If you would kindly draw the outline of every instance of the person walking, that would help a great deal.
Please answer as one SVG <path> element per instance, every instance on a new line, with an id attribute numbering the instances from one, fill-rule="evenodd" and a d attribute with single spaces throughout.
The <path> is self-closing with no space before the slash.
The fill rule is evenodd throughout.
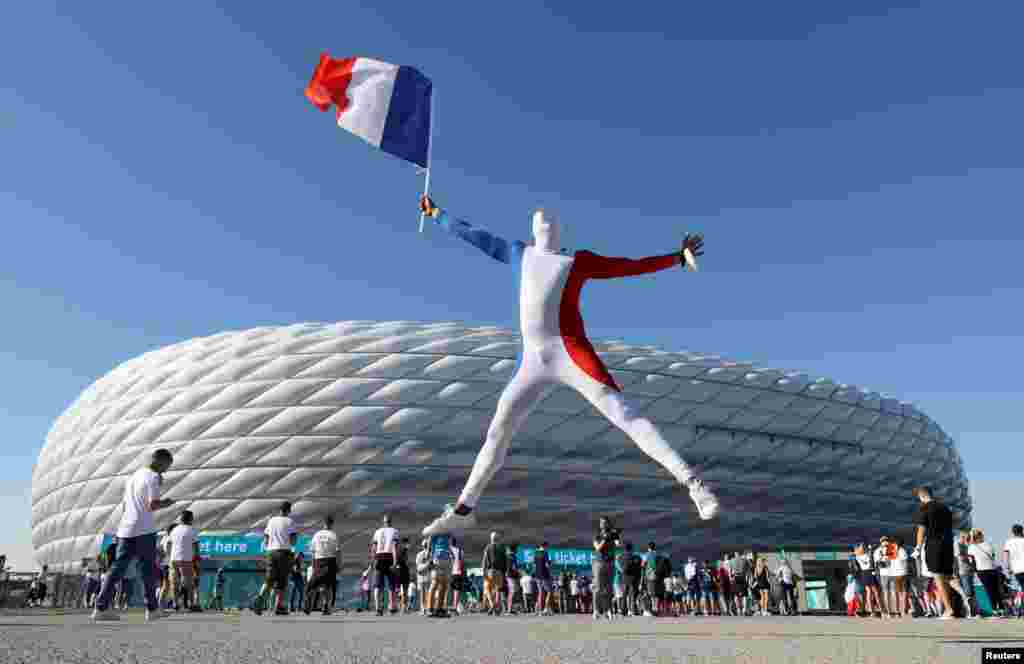
<path id="1" fill-rule="evenodd" d="M 548 605 L 552 603 L 552 597 L 554 588 L 550 557 L 548 553 L 548 542 L 544 541 L 534 552 L 533 560 L 536 580 L 538 587 L 538 600 L 535 613 L 545 616 L 552 614 Z"/>
<path id="2" fill-rule="evenodd" d="M 192 561 L 198 550 L 197 532 L 193 526 L 194 516 L 191 511 L 186 510 L 179 516 L 179 523 L 170 534 L 171 550 L 169 561 L 170 584 L 175 600 L 175 605 L 182 609 L 194 612 L 198 608 L 193 602 L 192 591 L 194 578 Z"/>
<path id="3" fill-rule="evenodd" d="M 383 520 L 383 525 L 374 532 L 371 544 L 371 551 L 374 561 L 374 567 L 376 574 L 374 589 L 375 608 L 378 616 L 384 616 L 384 606 L 381 596 L 382 592 L 387 593 L 388 604 L 391 608 L 391 613 L 397 613 L 396 594 L 396 585 L 393 570 L 398 554 L 399 531 L 392 526 L 390 515 L 384 515 Z"/>
<path id="4" fill-rule="evenodd" d="M 915 518 L 916 531 L 916 548 L 922 552 L 920 559 L 934 580 L 938 595 L 944 608 L 940 619 L 946 620 L 954 618 L 949 581 L 955 570 L 954 549 L 954 540 L 952 524 L 952 513 L 947 506 L 933 499 L 931 487 L 919 486 L 913 490 L 913 494 L 921 503 L 921 508 Z"/>
<path id="5" fill-rule="evenodd" d="M 959 540 L 957 544 L 956 569 L 959 583 L 955 586 L 951 583 L 951 587 L 961 595 L 968 618 L 981 617 L 977 610 L 975 587 L 976 568 L 974 558 L 970 555 L 969 548 L 971 544 L 971 531 L 962 531 L 959 536 Z"/>
<path id="6" fill-rule="evenodd" d="M 308 616 L 318 605 L 321 598 L 323 602 L 322 607 L 323 615 L 330 615 L 336 602 L 337 577 L 341 564 L 341 554 L 338 535 L 334 531 L 334 518 L 330 515 L 324 519 L 323 527 L 314 534 L 311 543 L 313 562 L 312 568 L 313 576 L 306 590 L 307 595 L 305 611 Z"/>
<path id="7" fill-rule="evenodd" d="M 111 601 L 117 586 L 125 575 L 131 562 L 136 560 L 143 580 L 145 595 L 146 620 L 154 620 L 163 616 L 156 602 L 157 529 L 154 523 L 154 512 L 174 505 L 174 500 L 160 498 L 162 475 L 174 464 L 171 452 L 162 448 L 152 452 L 149 465 L 136 471 L 126 483 L 122 505 L 123 512 L 116 533 L 118 542 L 114 561 L 101 587 L 92 616 L 93 621 L 114 621 L 120 619 L 117 614 L 109 611 Z"/>
<path id="8" fill-rule="evenodd" d="M 267 554 L 267 585 L 273 592 L 275 599 L 275 615 L 288 615 L 288 609 L 285 602 L 285 597 L 293 561 L 292 550 L 297 541 L 297 529 L 290 515 L 292 507 L 291 502 L 285 501 L 280 506 L 279 515 L 269 519 L 264 532 L 264 549 Z"/>
<path id="9" fill-rule="evenodd" d="M 975 563 L 978 578 L 990 600 L 994 617 L 1005 617 L 1003 597 L 1003 584 L 997 562 L 995 549 L 991 543 L 986 541 L 984 533 L 981 529 L 976 528 L 971 531 L 971 543 L 967 551 Z"/>
<path id="10" fill-rule="evenodd" d="M 490 598 L 490 606 L 489 615 L 499 615 L 502 609 L 501 596 L 501 590 L 505 584 L 505 571 L 507 567 L 507 555 L 504 545 L 499 542 L 499 534 L 493 531 L 490 535 L 490 542 L 483 552 L 482 565 L 484 576 L 484 594 Z"/>

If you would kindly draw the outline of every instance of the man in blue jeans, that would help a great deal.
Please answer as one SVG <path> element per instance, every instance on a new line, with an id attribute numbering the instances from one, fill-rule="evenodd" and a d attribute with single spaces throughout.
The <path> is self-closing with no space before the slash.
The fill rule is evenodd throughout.
<path id="1" fill-rule="evenodd" d="M 126 483 L 123 502 L 123 512 L 116 534 L 118 543 L 113 563 L 103 582 L 92 616 L 93 621 L 115 621 L 120 619 L 117 614 L 109 610 L 114 593 L 120 581 L 125 575 L 132 560 L 138 560 L 137 566 L 144 585 L 145 594 L 146 620 L 151 621 L 163 617 L 156 600 L 157 572 L 157 529 L 154 523 L 154 512 L 172 505 L 174 500 L 160 498 L 160 488 L 163 474 L 171 467 L 174 458 L 167 449 L 159 449 L 152 453 L 150 465 L 136 471 Z"/>

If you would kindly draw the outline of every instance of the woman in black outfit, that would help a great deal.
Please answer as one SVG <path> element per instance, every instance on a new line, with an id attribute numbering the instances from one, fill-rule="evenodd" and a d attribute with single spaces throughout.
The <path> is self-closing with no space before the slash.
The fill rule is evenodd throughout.
<path id="1" fill-rule="evenodd" d="M 754 578 L 754 588 L 759 596 L 761 609 L 760 615 L 765 616 L 769 615 L 769 596 L 771 587 L 768 567 L 765 558 L 762 557 L 757 560 L 753 576 Z"/>

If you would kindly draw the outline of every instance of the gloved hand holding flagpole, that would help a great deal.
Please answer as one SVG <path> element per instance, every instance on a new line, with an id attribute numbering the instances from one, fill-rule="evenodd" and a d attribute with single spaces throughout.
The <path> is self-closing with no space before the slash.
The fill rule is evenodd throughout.
<path id="1" fill-rule="evenodd" d="M 415 68 L 391 64 L 364 57 L 336 59 L 324 52 L 304 93 L 324 113 L 333 105 L 337 108 L 337 125 L 383 151 L 415 164 L 426 170 L 424 195 L 429 194 L 432 121 L 432 82 Z M 421 214 L 420 233 L 423 229 L 423 218 Z"/>

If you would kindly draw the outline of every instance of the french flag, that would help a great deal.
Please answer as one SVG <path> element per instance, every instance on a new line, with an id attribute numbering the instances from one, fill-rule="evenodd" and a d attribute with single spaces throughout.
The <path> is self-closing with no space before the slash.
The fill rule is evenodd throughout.
<path id="1" fill-rule="evenodd" d="M 332 104 L 337 108 L 338 125 L 358 136 L 377 148 L 428 169 L 432 83 L 415 68 L 395 65 L 364 57 L 334 59 L 327 53 L 323 53 L 305 93 L 314 105 L 326 112 Z"/>

